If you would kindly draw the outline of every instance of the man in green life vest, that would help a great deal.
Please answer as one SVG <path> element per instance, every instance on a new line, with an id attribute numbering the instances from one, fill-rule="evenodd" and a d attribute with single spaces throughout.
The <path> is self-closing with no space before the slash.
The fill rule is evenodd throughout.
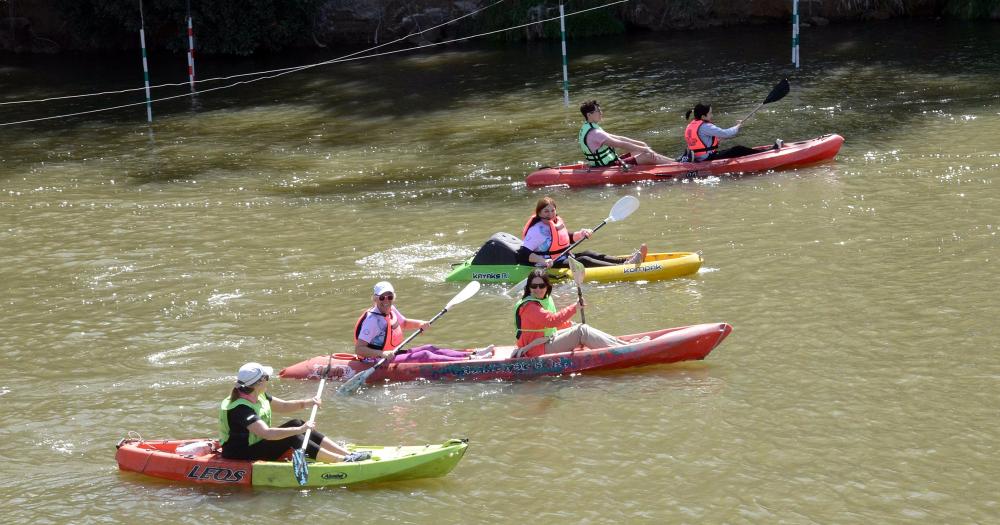
<path id="1" fill-rule="evenodd" d="M 668 158 L 655 152 L 644 142 L 622 136 L 611 134 L 603 130 L 599 124 L 603 118 L 603 112 L 597 100 L 591 100 L 581 104 L 580 110 L 585 119 L 578 136 L 578 142 L 590 166 L 599 167 L 603 166 L 627 164 L 663 164 L 672 161 Z M 620 157 L 618 151 L 623 152 Z"/>

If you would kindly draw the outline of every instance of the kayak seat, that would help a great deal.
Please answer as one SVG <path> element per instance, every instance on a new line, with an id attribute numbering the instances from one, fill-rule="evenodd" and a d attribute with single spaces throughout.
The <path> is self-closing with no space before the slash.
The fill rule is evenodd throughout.
<path id="1" fill-rule="evenodd" d="M 513 265 L 517 264 L 516 254 L 520 248 L 522 243 L 520 238 L 508 233 L 498 232 L 493 235 L 477 252 L 472 260 L 472 265 Z"/>

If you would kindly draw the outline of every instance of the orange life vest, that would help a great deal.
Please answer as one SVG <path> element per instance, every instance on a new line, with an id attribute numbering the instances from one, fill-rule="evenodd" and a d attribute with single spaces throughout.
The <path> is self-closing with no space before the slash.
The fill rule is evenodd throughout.
<path id="1" fill-rule="evenodd" d="M 393 313 L 394 307 L 390 307 L 390 313 L 383 316 L 386 318 L 386 333 L 382 345 L 376 345 L 369 340 L 369 345 L 378 350 L 395 350 L 398 345 L 403 341 L 404 337 L 402 325 L 398 322 L 398 318 Z M 363 311 L 356 324 L 355 330 L 354 341 L 356 343 L 363 324 L 369 315 L 384 315 L 377 311 L 370 308 Z"/>
<path id="2" fill-rule="evenodd" d="M 707 147 L 700 137 L 698 132 L 701 125 L 705 124 L 705 120 L 695 119 L 688 124 L 684 132 L 685 140 L 688 148 L 692 153 L 692 161 L 694 156 L 707 152 L 714 152 L 718 150 L 719 142 L 718 137 L 712 137 L 712 145 Z"/>
<path id="3" fill-rule="evenodd" d="M 560 216 L 556 215 L 555 219 L 550 221 L 542 219 L 535 215 L 530 216 L 523 229 L 522 234 L 522 240 L 527 234 L 529 229 L 537 222 L 543 222 L 549 226 L 550 230 L 551 243 L 548 251 L 535 251 L 534 253 L 541 255 L 549 255 L 558 256 L 572 244 L 571 236 Z"/>
<path id="4" fill-rule="evenodd" d="M 526 346 L 533 340 L 543 337 L 549 337 L 553 336 L 557 333 L 558 327 L 554 327 L 535 329 L 528 329 L 523 327 L 523 320 L 521 316 L 521 310 L 524 305 L 533 301 L 539 303 L 542 309 L 551 313 L 556 313 L 557 311 L 551 295 L 542 299 L 538 299 L 531 295 L 528 295 L 515 304 L 514 310 L 515 314 L 515 336 L 519 348 Z M 544 345 L 537 345 L 525 354 L 526 357 L 534 357 L 544 354 Z"/>

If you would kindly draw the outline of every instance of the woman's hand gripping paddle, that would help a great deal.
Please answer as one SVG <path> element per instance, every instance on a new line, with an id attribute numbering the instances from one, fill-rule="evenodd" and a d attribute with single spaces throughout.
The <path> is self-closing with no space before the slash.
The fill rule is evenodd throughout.
<path id="1" fill-rule="evenodd" d="M 337 394 L 350 394 L 357 390 L 377 369 L 388 361 L 388 358 L 382 358 L 371 367 L 359 373 L 351 378 L 337 389 Z M 454 306 L 465 301 L 475 295 L 479 290 L 481 284 L 477 281 L 472 281 L 467 285 L 447 303 L 445 307 L 431 319 L 427 323 L 432 324 Z M 394 356 L 404 352 L 406 345 L 410 343 L 413 339 L 424 331 L 424 329 L 419 329 L 408 337 L 400 344 L 392 355 Z"/>
<path id="2" fill-rule="evenodd" d="M 609 216 L 591 231 L 595 232 L 609 222 L 615 222 L 623 220 L 639 208 L 639 201 L 635 196 L 627 195 L 618 200 L 611 209 Z M 589 237 L 583 237 L 569 246 L 560 256 L 553 261 L 553 264 L 557 263 L 567 256 L 575 247 Z M 507 290 L 508 295 L 518 290 L 522 290 L 528 281 L 527 277 Z"/>
<path id="3" fill-rule="evenodd" d="M 308 444 L 312 429 L 308 428 L 304 435 L 302 444 L 300 448 L 294 450 L 292 455 L 293 465 L 293 471 L 296 479 L 300 485 L 305 485 L 308 480 L 308 468 L 305 453 Z M 328 360 L 328 364 L 318 386 L 316 397 L 321 399 L 326 380 L 331 370 L 333 354 L 331 353 Z M 318 405 L 314 404 L 308 422 L 314 422 L 317 413 Z"/>
<path id="4" fill-rule="evenodd" d="M 741 125 L 747 121 L 752 116 L 764 105 L 773 102 L 777 101 L 785 97 L 790 92 L 790 86 L 787 79 L 783 79 L 776 85 L 762 103 L 755 108 L 748 116 L 741 121 Z"/>
<path id="5" fill-rule="evenodd" d="M 585 279 L 585 268 L 583 264 L 579 262 L 576 258 L 571 255 L 568 258 L 571 270 L 578 294 L 578 300 L 581 304 L 580 306 L 581 320 L 582 324 L 586 324 L 585 312 L 583 306 L 582 285 Z"/>

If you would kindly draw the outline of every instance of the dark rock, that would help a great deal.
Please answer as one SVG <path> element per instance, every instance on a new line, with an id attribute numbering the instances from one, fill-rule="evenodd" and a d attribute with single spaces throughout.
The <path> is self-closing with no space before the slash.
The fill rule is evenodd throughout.
<path id="1" fill-rule="evenodd" d="M 331 0 L 324 3 L 319 9 L 313 23 L 313 39 L 321 45 L 336 43 L 376 43 L 385 40 L 384 35 L 386 31 L 382 2 L 374 2 L 362 0 Z"/>
<path id="2" fill-rule="evenodd" d="M 437 42 L 443 40 L 446 33 L 445 27 L 435 27 L 448 21 L 450 18 L 445 10 L 440 8 L 429 8 L 424 11 L 411 14 L 402 18 L 399 23 L 394 29 L 397 34 L 414 34 L 414 36 L 407 39 L 413 43 L 422 44 Z"/>
<path id="3" fill-rule="evenodd" d="M 59 51 L 59 46 L 53 41 L 36 34 L 33 30 L 31 20 L 25 17 L 0 18 L 0 50 L 11 51 L 17 53 L 25 52 L 36 53 L 54 53 Z"/>
<path id="4" fill-rule="evenodd" d="M 479 9 L 484 2 L 473 0 L 450 1 L 444 0 L 403 1 L 395 0 L 327 0 L 320 8 L 313 22 L 315 41 L 322 45 L 335 42 L 358 43 L 380 43 L 413 34 L 407 41 L 419 44 L 438 42 L 448 38 L 454 33 L 455 25 L 438 26 Z"/>

